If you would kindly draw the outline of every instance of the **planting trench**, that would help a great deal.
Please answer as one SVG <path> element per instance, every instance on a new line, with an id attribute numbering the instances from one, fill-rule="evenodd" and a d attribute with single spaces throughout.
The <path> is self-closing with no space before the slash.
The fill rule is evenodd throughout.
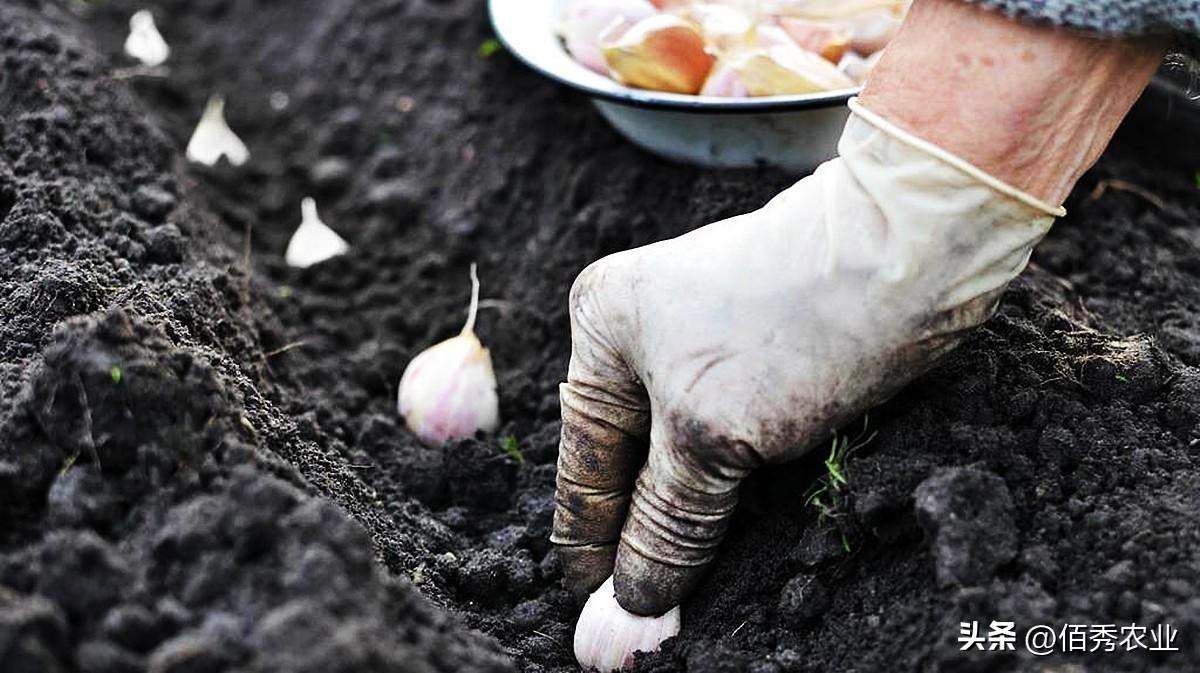
<path id="1" fill-rule="evenodd" d="M 166 72 L 138 72 L 119 52 L 134 3 L 47 3 L 23 0 L 0 5 L 0 671 L 571 671 L 572 606 L 548 542 L 558 430 L 557 384 L 564 377 L 569 345 L 565 295 L 572 279 L 590 260 L 759 206 L 795 178 L 771 170 L 712 172 L 660 162 L 620 142 L 582 98 L 546 83 L 501 51 L 484 59 L 478 48 L 490 35 L 480 0 L 183 0 L 149 3 L 173 52 Z M 1008 294 L 997 316 L 934 370 L 864 419 L 869 437 L 846 461 L 849 485 L 830 518 L 805 505 L 827 451 L 751 478 L 719 561 L 686 608 L 682 636 L 637 664 L 643 671 L 1200 670 L 1200 302 L 1200 129 L 1184 101 L 1149 94 Z M 477 329 L 497 365 L 503 424 L 494 435 L 427 449 L 406 432 L 394 409 L 396 381 L 411 356 L 462 326 L 470 262 L 478 262 L 485 300 Z M 1118 652 L 1036 658 L 1013 652 L 959 652 L 959 622 L 995 619 L 1029 624 L 1171 624 L 1178 653 Z M 246 167 L 186 165 L 180 154 L 206 98 L 224 92 L 229 120 L 253 152 Z M 284 267 L 281 256 L 306 195 L 316 196 L 325 220 L 352 243 L 351 253 L 302 272 Z M 520 458 L 500 447 L 511 436 Z"/>

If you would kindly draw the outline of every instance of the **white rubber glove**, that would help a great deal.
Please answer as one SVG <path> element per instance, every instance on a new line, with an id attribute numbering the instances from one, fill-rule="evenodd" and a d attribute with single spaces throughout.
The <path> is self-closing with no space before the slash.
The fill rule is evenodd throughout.
<path id="1" fill-rule="evenodd" d="M 898 128 L 851 101 L 852 114 L 839 145 L 840 155 L 756 211 L 704 227 L 680 237 L 606 257 L 581 272 L 570 294 L 573 349 L 567 382 L 561 386 L 562 430 L 553 534 L 570 588 L 582 596 L 615 572 L 616 597 L 626 610 L 642 615 L 662 613 L 683 601 L 714 556 L 736 502 L 739 482 L 757 466 L 796 459 L 865 409 L 891 396 L 992 315 L 1007 284 L 1025 267 L 1031 250 L 1064 211 L 1035 199 Z"/>

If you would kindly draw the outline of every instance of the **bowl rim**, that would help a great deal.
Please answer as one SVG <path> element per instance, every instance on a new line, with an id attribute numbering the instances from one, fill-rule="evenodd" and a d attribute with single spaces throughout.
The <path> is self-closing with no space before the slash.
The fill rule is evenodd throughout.
<path id="1" fill-rule="evenodd" d="M 511 6 L 520 5 L 528 10 L 530 4 L 528 0 L 488 0 L 489 19 L 496 37 L 506 50 L 527 66 L 544 77 L 596 99 L 632 107 L 709 114 L 756 113 L 773 113 L 842 106 L 861 91 L 860 87 L 808 94 L 738 98 L 728 98 L 670 93 L 630 88 L 613 81 L 612 88 L 604 88 L 566 76 L 543 65 L 520 40 L 519 36 L 509 34 L 504 28 L 505 24 L 497 19 L 497 8 L 507 3 Z"/>

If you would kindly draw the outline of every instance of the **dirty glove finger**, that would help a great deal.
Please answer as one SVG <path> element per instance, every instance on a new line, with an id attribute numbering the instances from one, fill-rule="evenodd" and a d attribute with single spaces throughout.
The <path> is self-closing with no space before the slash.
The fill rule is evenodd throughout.
<path id="1" fill-rule="evenodd" d="M 733 513 L 741 480 L 762 462 L 752 448 L 740 443 L 727 446 L 698 446 L 694 440 L 708 441 L 703 431 L 685 426 L 672 431 L 660 428 L 656 420 L 647 464 L 640 473 L 616 557 L 614 583 L 618 603 L 627 611 L 641 615 L 659 615 L 679 604 L 690 594 L 715 556 Z"/>
<path id="2" fill-rule="evenodd" d="M 629 370 L 609 333 L 609 327 L 597 295 L 605 274 L 596 264 L 582 272 L 571 291 L 570 306 L 573 347 L 567 382 L 560 386 L 562 424 L 557 474 L 552 542 L 556 545 L 568 588 L 580 603 L 612 574 L 616 549 L 638 471 L 645 460 L 649 419 L 647 395 Z"/>

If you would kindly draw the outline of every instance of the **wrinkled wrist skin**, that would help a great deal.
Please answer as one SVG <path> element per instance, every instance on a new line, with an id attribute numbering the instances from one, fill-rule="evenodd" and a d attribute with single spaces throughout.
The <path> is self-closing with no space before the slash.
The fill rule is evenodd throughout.
<path id="1" fill-rule="evenodd" d="M 860 96 L 860 104 L 898 126 L 962 158 L 986 172 L 1051 204 L 1061 203 L 1084 172 L 1095 163 L 1126 113 L 1151 79 L 1167 50 L 1166 38 L 1106 39 L 1048 27 L 1021 24 L 1002 15 L 958 0 L 914 0 L 903 28 L 887 49 Z"/>

